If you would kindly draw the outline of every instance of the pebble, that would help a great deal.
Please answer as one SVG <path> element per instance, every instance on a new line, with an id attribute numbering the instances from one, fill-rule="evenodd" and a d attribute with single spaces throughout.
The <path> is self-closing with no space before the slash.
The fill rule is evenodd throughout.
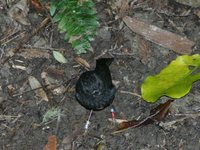
<path id="1" fill-rule="evenodd" d="M 111 37 L 111 34 L 108 27 L 106 26 L 104 27 L 103 27 L 98 31 L 98 35 L 103 39 L 106 41 L 110 41 Z"/>

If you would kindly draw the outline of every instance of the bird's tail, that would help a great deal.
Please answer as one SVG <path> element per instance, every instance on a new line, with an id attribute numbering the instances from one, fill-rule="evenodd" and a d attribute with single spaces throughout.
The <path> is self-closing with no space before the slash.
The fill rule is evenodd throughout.
<path id="1" fill-rule="evenodd" d="M 114 58 L 99 58 L 101 59 L 97 59 L 96 62 L 96 66 L 106 65 L 109 66 L 114 60 Z"/>

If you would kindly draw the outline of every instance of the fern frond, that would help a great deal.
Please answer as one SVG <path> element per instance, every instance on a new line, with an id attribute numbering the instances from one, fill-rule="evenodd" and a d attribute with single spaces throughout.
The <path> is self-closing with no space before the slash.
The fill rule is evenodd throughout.
<path id="1" fill-rule="evenodd" d="M 92 0 L 58 0 L 60 1 L 55 0 L 51 0 L 51 4 L 50 11 L 51 15 L 54 16 L 53 18 L 55 22 L 58 22 L 58 28 L 61 33 L 65 33 L 65 39 L 71 42 L 73 50 L 74 48 L 77 54 L 86 53 L 88 49 L 90 49 L 91 48 L 90 43 L 91 39 L 93 39 L 93 38 L 96 33 L 97 27 L 98 27 L 97 14 L 94 8 L 95 6 Z M 76 40 L 71 40 L 71 39 L 75 39 Z"/>

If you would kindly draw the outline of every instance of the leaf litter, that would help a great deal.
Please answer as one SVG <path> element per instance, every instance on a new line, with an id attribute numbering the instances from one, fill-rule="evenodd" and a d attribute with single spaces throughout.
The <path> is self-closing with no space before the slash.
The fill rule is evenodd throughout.
<path id="1" fill-rule="evenodd" d="M 44 146 L 43 150 L 56 150 L 57 148 L 57 137 L 54 135 L 50 135 L 48 138 L 48 143 Z"/>
<path id="2" fill-rule="evenodd" d="M 37 58 L 36 56 L 35 58 Z M 141 56 L 141 58 L 142 58 L 142 57 Z M 68 119 L 69 119 L 69 118 L 68 117 Z M 55 144 L 54 143 L 54 145 L 55 145 Z M 41 146 L 41 145 L 40 144 L 40 146 Z"/>
<path id="3" fill-rule="evenodd" d="M 29 5 L 28 0 L 22 0 L 20 1 L 16 4 L 11 7 L 8 13 L 11 18 L 20 23 L 24 25 L 31 25 L 31 24 L 28 18 L 27 17 L 29 10 Z"/>
<path id="4" fill-rule="evenodd" d="M 144 22 L 136 18 L 132 18 L 128 16 L 127 16 L 123 18 L 123 20 L 130 29 L 134 32 L 140 35 L 144 36 L 144 38 L 163 47 L 167 48 L 174 51 L 179 54 L 191 54 L 192 52 L 193 46 L 194 48 L 195 43 L 187 38 L 162 29 L 158 27 Z"/>
<path id="5" fill-rule="evenodd" d="M 45 101 L 49 101 L 49 100 L 46 93 L 43 89 L 42 86 L 38 80 L 33 76 L 29 76 L 28 80 L 32 90 L 34 90 L 36 94 L 40 99 Z"/>
<path id="6" fill-rule="evenodd" d="M 136 120 L 134 119 L 130 121 L 123 121 L 120 123 L 119 124 L 117 130 L 112 133 L 112 134 L 116 134 L 124 131 L 125 130 L 129 129 L 130 128 L 135 128 L 143 126 L 157 122 L 159 122 L 163 120 L 167 115 L 169 111 L 169 109 L 173 100 L 169 100 L 164 103 L 159 105 L 155 108 L 150 111 L 150 115 L 149 116 L 145 118 L 140 120 Z"/>

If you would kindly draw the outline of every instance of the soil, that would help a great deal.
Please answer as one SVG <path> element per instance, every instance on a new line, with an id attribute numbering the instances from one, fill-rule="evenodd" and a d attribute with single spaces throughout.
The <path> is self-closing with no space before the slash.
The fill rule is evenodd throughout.
<path id="1" fill-rule="evenodd" d="M 74 96 L 74 87 L 79 75 L 86 70 L 86 66 L 78 64 L 75 59 L 77 56 L 69 44 L 63 40 L 64 35 L 58 32 L 56 24 L 50 23 L 22 46 L 30 50 L 34 48 L 43 54 L 35 55 L 27 53 L 18 52 L 10 59 L 4 63 L 0 63 L 0 150 L 36 150 L 43 149 L 47 142 L 50 135 L 56 135 L 57 139 L 57 149 L 62 150 L 68 150 L 72 149 L 83 150 L 95 149 L 102 150 L 166 150 L 200 150 L 200 118 L 198 114 L 200 113 L 200 87 L 199 82 L 196 82 L 189 93 L 184 97 L 174 101 L 169 114 L 163 121 L 145 126 L 130 129 L 115 135 L 110 134 L 116 130 L 116 125 L 108 120 L 111 116 L 110 110 L 111 106 L 101 111 L 93 112 L 87 134 L 83 135 L 85 123 L 89 115 L 89 111 L 79 105 Z M 79 56 L 84 60 L 90 64 L 91 71 L 95 66 L 95 59 L 101 57 L 114 57 L 115 59 L 110 68 L 113 80 L 118 84 L 118 90 L 113 105 L 116 110 L 116 118 L 129 120 L 134 119 L 145 118 L 149 113 L 151 109 L 164 102 L 170 98 L 162 97 L 157 103 L 147 103 L 139 97 L 134 95 L 134 93 L 140 95 L 140 88 L 142 83 L 146 77 L 157 73 L 179 55 L 171 50 L 161 47 L 154 43 L 148 42 L 148 46 L 151 51 L 147 60 L 143 61 L 139 53 L 137 40 L 138 36 L 127 27 L 121 19 L 117 19 L 120 7 L 115 6 L 116 1 L 106 1 L 100 0 L 95 2 L 98 14 L 100 26 L 94 41 L 92 43 L 93 51 Z M 199 53 L 200 45 L 200 20 L 197 14 L 200 9 L 173 2 L 154 0 L 150 1 L 144 0 L 129 1 L 130 8 L 123 14 L 131 17 L 135 17 L 146 22 L 157 26 L 163 29 L 185 37 L 195 42 L 192 54 Z M 0 37 L 1 41 L 0 50 L 1 61 L 4 60 L 20 41 L 22 32 L 31 32 L 38 26 L 45 17 L 45 13 L 40 13 L 33 8 L 31 8 L 28 14 L 31 24 L 30 26 L 21 25 L 10 18 L 7 13 L 7 9 L 4 3 L 0 2 Z M 36 94 L 35 90 L 31 90 L 29 83 L 29 76 L 34 76 L 43 86 L 49 100 L 48 102 L 43 100 Z M 47 72 L 49 81 L 57 85 L 58 92 L 54 93 L 45 86 L 45 83 L 41 76 L 41 72 Z M 56 49 L 64 54 L 68 63 L 62 64 L 56 61 L 52 55 L 51 50 Z M 44 121 L 44 117 L 45 113 L 55 107 L 59 109 L 56 116 Z M 15 33 L 10 40 L 6 39 L 10 33 Z M 16 66 L 22 66 L 25 68 L 16 68 Z"/>

